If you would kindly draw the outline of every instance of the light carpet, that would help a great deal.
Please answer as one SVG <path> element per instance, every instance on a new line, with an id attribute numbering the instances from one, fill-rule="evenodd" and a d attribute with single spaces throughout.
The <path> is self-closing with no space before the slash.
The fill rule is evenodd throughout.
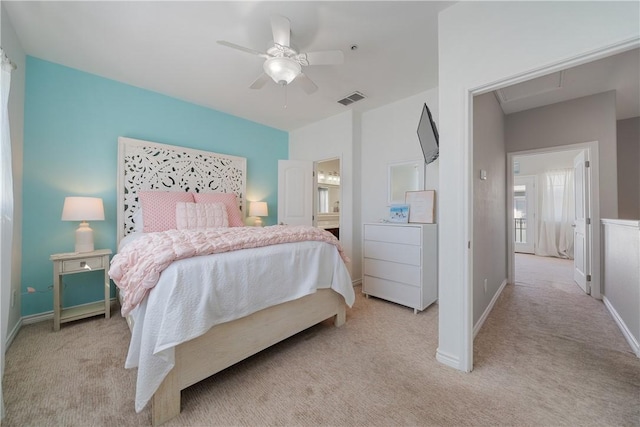
<path id="1" fill-rule="evenodd" d="M 252 426 L 271 425 L 304 426 L 408 426 L 413 425 L 476 426 L 640 425 L 640 360 L 633 354 L 602 303 L 565 286 L 562 280 L 542 278 L 540 269 L 518 256 L 517 284 L 507 286 L 476 339 L 474 353 L 475 367 L 473 373 L 462 373 L 437 362 L 438 305 L 416 315 L 408 308 L 374 298 L 365 299 L 357 287 L 355 307 L 347 312 L 347 323 L 339 329 L 330 322 L 323 322 L 182 392 L 182 413 L 166 426 Z M 123 369 L 129 337 L 126 324 L 114 309 L 112 319 L 95 318 L 63 325 L 61 331 L 52 333 L 52 321 L 24 326 L 7 352 L 4 380 L 4 395 L 7 413 L 3 426 L 125 426 L 150 425 L 150 410 L 134 413 L 135 371 Z"/>

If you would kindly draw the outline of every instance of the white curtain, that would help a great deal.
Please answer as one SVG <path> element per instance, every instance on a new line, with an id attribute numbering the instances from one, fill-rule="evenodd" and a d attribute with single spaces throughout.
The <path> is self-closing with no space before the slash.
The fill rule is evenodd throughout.
<path id="1" fill-rule="evenodd" d="M 573 169 L 550 170 L 542 174 L 540 194 L 541 196 L 538 240 L 535 253 L 539 255 L 573 259 L 574 244 L 573 227 L 575 216 L 574 185 L 574 173 Z"/>
<path id="2" fill-rule="evenodd" d="M 0 324 L 1 328 L 0 343 L 0 416 L 4 419 L 4 403 L 1 385 L 4 371 L 5 355 L 5 348 L 8 324 L 10 291 L 11 287 L 11 276 L 13 228 L 13 193 L 12 160 L 8 110 L 8 99 L 9 95 L 12 65 L 0 47 L 0 118 L 1 122 L 0 133 L 0 243 Z"/>

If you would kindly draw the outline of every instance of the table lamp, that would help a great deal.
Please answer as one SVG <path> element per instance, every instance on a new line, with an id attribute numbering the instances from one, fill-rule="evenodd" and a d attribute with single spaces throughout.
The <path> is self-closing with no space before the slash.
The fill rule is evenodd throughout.
<path id="1" fill-rule="evenodd" d="M 266 202 L 250 202 L 249 211 L 249 216 L 257 218 L 254 224 L 257 227 L 262 227 L 263 223 L 260 217 L 264 217 L 268 216 L 268 207 Z"/>
<path id="2" fill-rule="evenodd" d="M 88 220 L 104 220 L 104 210 L 102 198 L 88 197 L 66 197 L 64 203 L 62 217 L 62 221 L 82 221 L 75 233 L 75 252 L 90 252 L 94 250 L 93 230 L 89 226 Z"/>

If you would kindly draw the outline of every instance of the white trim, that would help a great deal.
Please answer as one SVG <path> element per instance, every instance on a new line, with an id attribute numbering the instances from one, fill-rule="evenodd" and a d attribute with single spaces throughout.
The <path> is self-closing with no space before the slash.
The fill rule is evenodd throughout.
<path id="1" fill-rule="evenodd" d="M 361 285 L 362 285 L 362 278 L 358 279 L 352 280 L 352 286 L 355 287 Z"/>
<path id="2" fill-rule="evenodd" d="M 640 359 L 640 344 L 636 338 L 632 334 L 628 328 L 624 321 L 606 297 L 604 295 L 602 299 L 605 306 L 608 310 L 616 323 L 620 329 L 635 355 Z"/>
<path id="3" fill-rule="evenodd" d="M 465 231 L 465 240 L 459 243 L 467 247 L 467 242 L 471 240 L 473 229 L 473 193 L 470 179 L 473 175 L 473 162 L 469 162 L 469 158 L 473 159 L 473 105 L 470 101 L 475 96 L 551 73 L 604 58 L 636 48 L 640 46 L 640 38 L 635 36 L 625 40 L 607 45 L 582 54 L 576 55 L 544 66 L 538 67 L 484 84 L 468 88 L 463 88 L 465 117 L 461 124 L 463 128 L 464 174 L 463 180 L 466 184 L 463 197 L 466 223 L 462 225 Z M 469 372 L 473 367 L 473 337 L 472 328 L 473 305 L 468 303 L 473 297 L 472 251 L 465 249 L 463 263 L 462 322 L 462 341 L 461 355 L 465 358 L 458 369 Z M 508 244 L 508 263 L 512 262 L 513 244 L 509 239 Z M 600 276 L 599 265 L 600 261 L 599 257 L 595 260 L 598 264 L 597 276 L 591 275 L 599 280 Z M 445 355 L 441 357 L 439 352 L 437 359 L 443 363 L 453 366 L 445 361 Z M 513 271 L 509 270 L 509 281 L 513 279 Z M 592 218 L 592 224 L 599 224 L 599 220 L 595 222 L 595 214 Z M 509 176 L 513 176 L 512 168 L 508 164 L 509 170 Z M 592 171 L 598 171 L 594 164 Z M 593 176 L 594 182 L 596 178 L 595 172 Z M 597 289 L 599 295 L 601 289 Z"/>
<path id="4" fill-rule="evenodd" d="M 494 295 L 492 299 L 483 313 L 476 323 L 473 329 L 473 335 L 474 339 L 482 327 L 484 323 L 488 317 L 499 297 L 503 291 L 508 282 L 509 281 L 505 278 L 497 291 Z"/>
<path id="5" fill-rule="evenodd" d="M 5 346 L 5 351 L 8 350 L 13 341 L 17 335 L 22 325 L 22 318 L 20 318 L 12 330 L 8 335 L 6 339 Z"/>
<path id="6" fill-rule="evenodd" d="M 448 366 L 458 370 L 464 371 L 463 366 L 462 368 L 461 362 L 458 358 L 452 355 L 442 352 L 438 349 L 436 353 L 436 359 L 441 363 Z"/>
<path id="7" fill-rule="evenodd" d="M 53 319 L 53 310 L 37 314 L 21 317 L 22 325 L 27 325 Z"/>

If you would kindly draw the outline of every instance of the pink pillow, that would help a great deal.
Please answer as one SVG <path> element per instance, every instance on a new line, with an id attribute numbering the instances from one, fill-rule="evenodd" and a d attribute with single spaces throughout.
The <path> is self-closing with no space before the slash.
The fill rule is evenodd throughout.
<path id="1" fill-rule="evenodd" d="M 237 199 L 235 193 L 193 193 L 194 198 L 196 203 L 215 203 L 220 202 L 225 204 L 227 212 L 229 227 L 241 227 L 245 225 L 240 211 L 237 204 Z"/>
<path id="2" fill-rule="evenodd" d="M 224 203 L 188 203 L 180 202 L 176 204 L 176 222 L 178 230 L 185 229 L 199 229 L 223 227 L 228 227 L 228 215 Z"/>
<path id="3" fill-rule="evenodd" d="M 176 204 L 179 202 L 194 202 L 192 193 L 176 191 L 175 192 L 161 191 L 143 191 L 138 193 L 138 197 L 143 215 L 143 232 L 151 232 L 164 231 L 177 228 L 176 219 Z"/>

